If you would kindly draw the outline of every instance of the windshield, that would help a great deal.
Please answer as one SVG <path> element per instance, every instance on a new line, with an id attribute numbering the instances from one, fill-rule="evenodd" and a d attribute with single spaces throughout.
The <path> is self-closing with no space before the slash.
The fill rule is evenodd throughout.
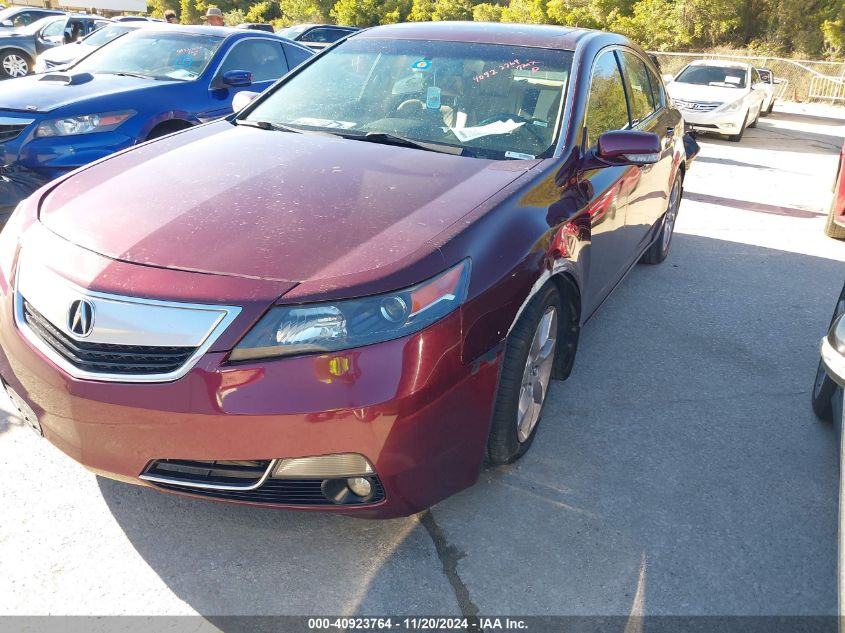
<path id="1" fill-rule="evenodd" d="M 746 69 L 742 68 L 702 65 L 689 65 L 675 78 L 675 82 L 699 85 L 709 85 L 722 87 L 741 88 L 746 88 Z"/>
<path id="2" fill-rule="evenodd" d="M 465 155 L 499 159 L 536 157 L 550 154 L 558 137 L 563 99 L 569 76 L 573 53 L 566 51 L 474 43 L 352 38 L 332 49 L 283 84 L 246 116 L 246 120 L 312 130 L 330 131 L 348 136 L 393 135 L 424 143 L 450 146 Z"/>
<path id="3" fill-rule="evenodd" d="M 96 47 L 99 47 L 111 41 L 121 35 L 135 29 L 128 26 L 112 25 L 110 26 L 106 26 L 95 31 L 83 40 L 85 44 Z"/>
<path id="4" fill-rule="evenodd" d="M 94 73 L 139 75 L 153 79 L 190 81 L 199 76 L 207 66 L 223 39 L 214 36 L 186 33 L 170 33 L 157 31 L 146 32 L 137 31 L 126 35 L 96 50 L 73 67 L 75 71 Z"/>

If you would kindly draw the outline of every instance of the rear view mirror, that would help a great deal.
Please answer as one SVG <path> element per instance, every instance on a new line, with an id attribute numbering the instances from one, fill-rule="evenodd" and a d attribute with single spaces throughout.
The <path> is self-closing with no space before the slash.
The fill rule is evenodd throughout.
<path id="1" fill-rule="evenodd" d="M 234 96 L 232 103 L 233 112 L 238 112 L 244 108 L 259 95 L 259 93 L 250 91 L 242 91 Z"/>
<path id="2" fill-rule="evenodd" d="M 252 73 L 244 70 L 231 70 L 223 73 L 222 78 L 222 83 L 227 86 L 234 87 L 244 87 L 252 85 Z"/>
<path id="3" fill-rule="evenodd" d="M 674 77 L 671 73 L 667 73 L 662 75 L 663 80 L 665 83 L 669 83 L 673 81 Z"/>

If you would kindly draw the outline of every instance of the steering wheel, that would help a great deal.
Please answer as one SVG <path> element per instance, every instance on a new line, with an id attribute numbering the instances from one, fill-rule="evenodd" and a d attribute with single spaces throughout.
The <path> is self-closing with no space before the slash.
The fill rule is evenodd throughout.
<path id="1" fill-rule="evenodd" d="M 482 126 L 501 121 L 505 121 L 512 120 L 517 123 L 524 123 L 519 129 L 527 130 L 541 146 L 547 146 L 547 140 L 543 137 L 541 133 L 534 128 L 529 119 L 514 113 L 500 113 L 486 117 L 476 125 Z"/>

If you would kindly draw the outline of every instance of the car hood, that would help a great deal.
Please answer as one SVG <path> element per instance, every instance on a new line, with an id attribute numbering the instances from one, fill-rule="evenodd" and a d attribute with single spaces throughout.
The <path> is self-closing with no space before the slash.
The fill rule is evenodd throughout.
<path id="1" fill-rule="evenodd" d="M 114 259 L 158 267 L 290 282 L 324 280 L 397 266 L 413 255 L 420 257 L 436 249 L 425 244 L 534 165 L 534 161 L 491 161 L 319 135 L 260 130 L 220 121 L 143 145 L 70 177 L 43 199 L 39 218 L 49 229 L 80 246 Z"/>
<path id="2" fill-rule="evenodd" d="M 0 103 L 5 110 L 15 110 L 44 113 L 79 102 L 104 96 L 143 90 L 157 90 L 170 86 L 172 82 L 163 82 L 140 78 L 101 74 L 95 75 L 90 80 L 71 85 L 64 82 L 45 80 L 46 75 L 36 75 L 19 78 L 13 81 L 0 81 Z"/>
<path id="3" fill-rule="evenodd" d="M 746 93 L 747 89 L 721 87 L 717 86 L 707 86 L 677 82 L 671 82 L 667 87 L 670 96 L 674 99 L 697 101 L 706 101 L 722 103 L 728 103 L 736 101 L 743 97 Z"/>
<path id="4" fill-rule="evenodd" d="M 68 62 L 75 60 L 83 56 L 96 49 L 97 47 L 88 45 L 82 42 L 78 43 L 68 44 L 48 49 L 40 55 L 44 58 L 51 61 Z"/>

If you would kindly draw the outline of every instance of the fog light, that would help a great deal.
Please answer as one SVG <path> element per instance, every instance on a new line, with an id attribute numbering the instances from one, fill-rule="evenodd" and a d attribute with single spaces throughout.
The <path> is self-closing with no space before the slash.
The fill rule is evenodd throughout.
<path id="1" fill-rule="evenodd" d="M 331 455 L 296 458 L 288 458 L 279 460 L 272 473 L 272 478 L 307 478 L 324 479 L 342 477 L 353 477 L 363 475 L 373 474 L 374 470 L 369 461 L 361 455 L 355 454 L 336 454 Z"/>
<path id="2" fill-rule="evenodd" d="M 372 485 L 369 479 L 361 477 L 347 478 L 347 484 L 352 492 L 356 495 L 363 498 L 369 497 L 372 492 Z"/>

